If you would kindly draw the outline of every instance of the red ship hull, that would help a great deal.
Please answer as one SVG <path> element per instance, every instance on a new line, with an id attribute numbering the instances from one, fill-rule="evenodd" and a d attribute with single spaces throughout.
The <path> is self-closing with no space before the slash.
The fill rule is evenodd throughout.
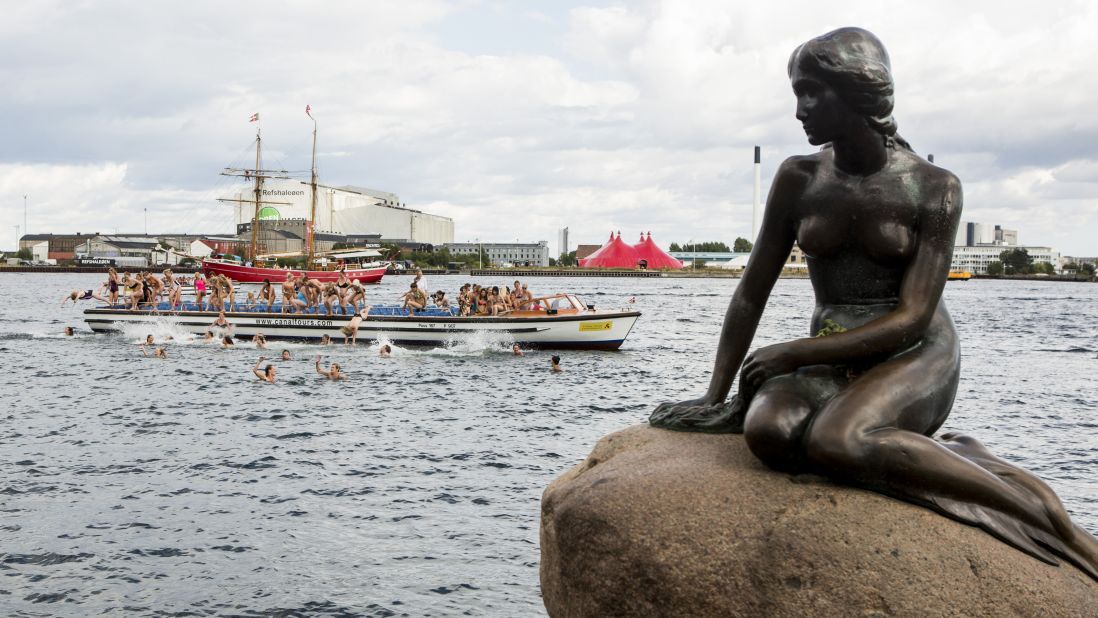
<path id="1" fill-rule="evenodd" d="M 217 260 L 202 260 L 202 270 L 206 276 L 217 274 L 224 275 L 234 281 L 244 283 L 261 283 L 267 278 L 273 283 L 284 281 L 287 273 L 292 273 L 296 278 L 306 273 L 309 278 L 321 282 L 336 282 L 339 277 L 340 271 L 316 271 L 312 270 L 306 271 L 296 269 L 288 270 L 277 268 L 267 268 L 247 266 L 230 262 L 225 262 Z M 380 283 L 386 271 L 387 266 L 363 268 L 347 266 L 344 272 L 349 280 L 357 280 L 362 284 Z"/>

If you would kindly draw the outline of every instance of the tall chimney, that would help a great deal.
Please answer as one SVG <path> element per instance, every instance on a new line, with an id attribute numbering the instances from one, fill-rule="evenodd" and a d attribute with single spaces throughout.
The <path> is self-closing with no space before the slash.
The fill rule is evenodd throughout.
<path id="1" fill-rule="evenodd" d="M 751 242 L 756 242 L 762 215 L 761 210 L 761 147 L 757 145 L 754 148 L 754 193 Z"/>
<path id="2" fill-rule="evenodd" d="M 934 163 L 934 155 L 932 154 L 928 154 L 927 160 L 931 163 Z"/>

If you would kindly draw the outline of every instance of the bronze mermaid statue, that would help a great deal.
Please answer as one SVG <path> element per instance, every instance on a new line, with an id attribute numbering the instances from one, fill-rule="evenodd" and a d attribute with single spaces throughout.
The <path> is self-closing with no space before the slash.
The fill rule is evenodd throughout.
<path id="1" fill-rule="evenodd" d="M 787 158 L 775 175 L 754 250 L 725 315 L 711 380 L 706 395 L 692 401 L 661 404 L 649 418 L 653 426 L 685 431 L 742 432 L 751 451 L 771 468 L 791 473 L 815 473 L 923 506 L 978 527 L 1048 564 L 1065 558 L 1098 581 L 1098 540 L 1072 522 L 1055 493 L 1037 477 L 996 457 L 975 440 L 952 434 L 931 438 L 949 415 L 959 383 L 960 342 L 942 298 L 962 207 L 962 188 L 957 176 L 917 156 L 898 132 L 893 116 L 894 86 L 888 54 L 880 41 L 866 29 L 842 28 L 808 41 L 794 51 L 787 65 L 799 119 L 811 144 L 825 147 L 815 154 Z M 747 354 L 770 293 L 795 242 L 806 254 L 816 302 L 810 333 L 819 335 L 763 347 Z M 738 394 L 726 402 L 737 369 L 740 373 Z"/>

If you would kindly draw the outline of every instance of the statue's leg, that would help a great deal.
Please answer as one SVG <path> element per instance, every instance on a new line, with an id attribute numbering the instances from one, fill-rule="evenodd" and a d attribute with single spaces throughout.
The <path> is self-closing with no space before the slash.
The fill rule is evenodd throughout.
<path id="1" fill-rule="evenodd" d="M 844 381 L 839 376 L 839 372 L 829 367 L 811 367 L 767 380 L 752 399 L 744 423 L 744 438 L 753 454 L 773 469 L 794 473 L 805 472 L 804 437 L 814 412 L 837 392 Z"/>
<path id="2" fill-rule="evenodd" d="M 1057 554 L 1098 573 L 1098 556 L 1094 552 L 1093 539 L 1080 537 L 1052 492 L 1035 491 L 1041 482 L 1024 470 L 1013 467 L 1009 470 L 987 465 L 987 457 L 973 451 L 945 445 L 925 435 L 938 426 L 952 402 L 958 369 L 947 370 L 956 354 L 947 335 L 874 367 L 829 401 L 815 415 L 805 437 L 804 449 L 810 467 L 819 473 L 939 510 L 965 522 L 977 525 L 1037 557 L 1052 560 L 1042 547 L 1056 548 Z"/>

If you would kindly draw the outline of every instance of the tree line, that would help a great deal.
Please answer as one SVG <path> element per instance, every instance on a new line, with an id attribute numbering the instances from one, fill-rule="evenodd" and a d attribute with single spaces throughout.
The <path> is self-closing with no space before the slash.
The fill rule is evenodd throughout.
<path id="1" fill-rule="evenodd" d="M 681 245 L 675 242 L 671 243 L 669 251 L 673 252 L 721 252 L 725 253 L 729 252 L 746 253 L 752 251 L 753 243 L 743 237 L 736 237 L 731 250 L 727 244 L 721 241 L 688 242 Z"/>

